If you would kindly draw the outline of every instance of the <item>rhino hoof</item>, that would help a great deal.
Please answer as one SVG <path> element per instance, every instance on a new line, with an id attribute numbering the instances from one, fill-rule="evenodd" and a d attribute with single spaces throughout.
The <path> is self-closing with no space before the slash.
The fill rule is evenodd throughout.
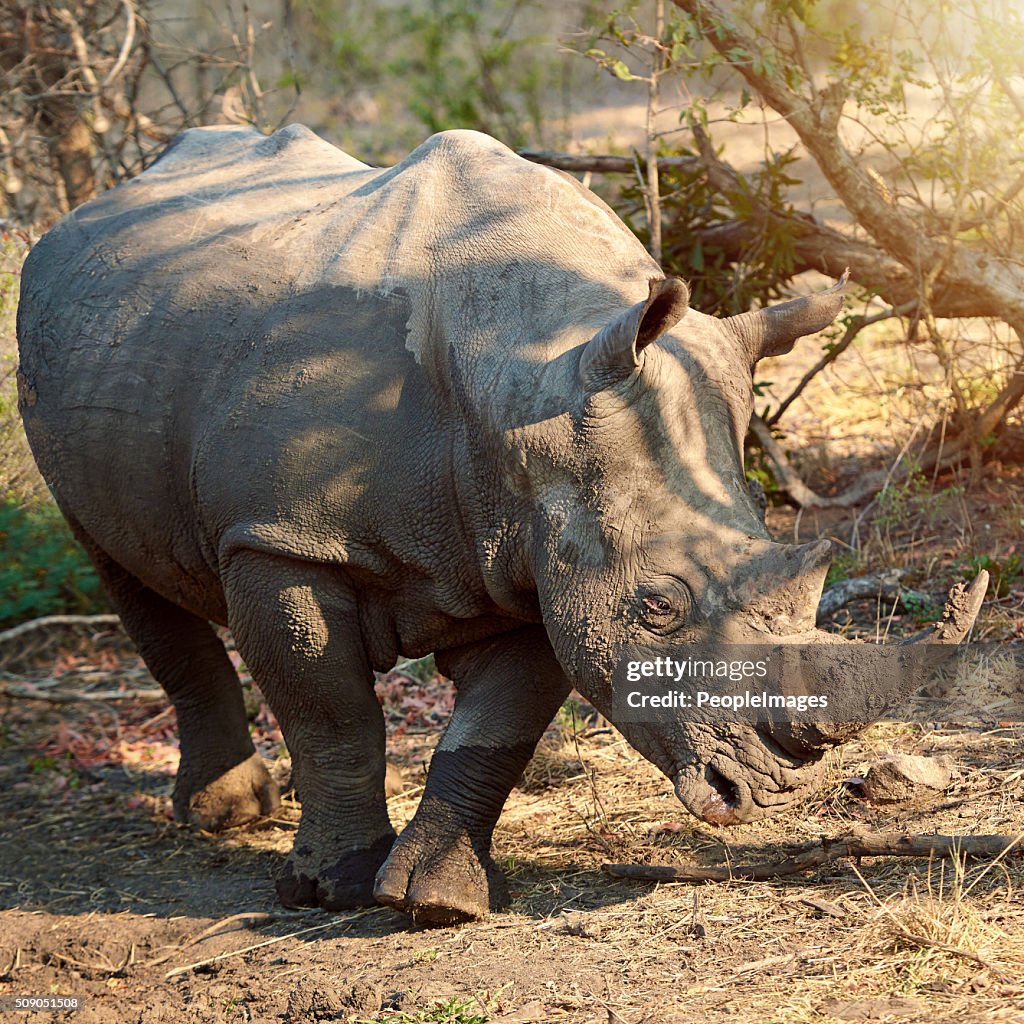
<path id="1" fill-rule="evenodd" d="M 206 831 L 221 831 L 273 813 L 280 803 L 279 789 L 269 774 L 259 754 L 254 752 L 251 756 L 200 788 L 190 789 L 186 780 L 179 776 L 173 799 L 175 817 Z"/>
<path id="2" fill-rule="evenodd" d="M 320 863 L 308 847 L 298 845 L 285 862 L 276 879 L 276 888 L 279 900 L 286 907 L 320 907 L 332 911 L 347 910 L 376 905 L 373 893 L 374 877 L 393 845 L 396 836 L 392 833 L 375 841 L 367 848 L 344 853 L 331 864 Z"/>
<path id="3" fill-rule="evenodd" d="M 504 909 L 509 904 L 509 894 L 504 875 L 486 851 L 480 849 L 464 831 L 453 836 L 431 828 L 428 822 L 414 820 L 399 839 L 390 856 L 378 873 L 373 891 L 377 901 L 408 913 L 418 926 L 446 926 L 485 918 L 489 912 Z"/>

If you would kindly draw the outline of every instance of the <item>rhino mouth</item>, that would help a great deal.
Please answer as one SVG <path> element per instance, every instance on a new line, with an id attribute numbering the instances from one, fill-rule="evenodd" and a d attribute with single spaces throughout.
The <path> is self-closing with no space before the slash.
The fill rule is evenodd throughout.
<path id="1" fill-rule="evenodd" d="M 693 815 L 710 824 L 732 825 L 751 821 L 786 809 L 799 801 L 816 787 L 822 765 L 820 753 L 801 758 L 779 752 L 777 745 L 769 743 L 760 745 L 752 764 L 742 757 L 736 762 L 720 753 L 702 764 L 691 763 L 671 776 L 677 798 Z M 770 762 L 775 770 L 763 771 Z"/>

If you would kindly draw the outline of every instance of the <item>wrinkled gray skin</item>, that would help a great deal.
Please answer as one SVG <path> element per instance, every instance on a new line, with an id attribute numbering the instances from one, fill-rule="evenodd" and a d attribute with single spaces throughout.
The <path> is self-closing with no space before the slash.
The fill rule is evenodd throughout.
<path id="1" fill-rule="evenodd" d="M 277 884 L 285 904 L 344 908 L 381 900 L 429 923 L 475 918 L 504 901 L 504 883 L 490 856 L 491 830 L 545 727 L 573 685 L 611 715 L 610 673 L 628 643 L 706 639 L 810 641 L 829 548 L 772 543 L 748 493 L 740 453 L 752 406 L 752 365 L 831 322 L 843 302 L 837 291 L 724 321 L 687 309 L 685 285 L 664 278 L 638 242 L 600 201 L 567 176 L 527 163 L 490 138 L 463 130 L 436 135 L 391 170 L 370 169 L 294 125 L 268 138 L 236 127 L 190 130 L 145 174 L 73 212 L 34 248 L 24 270 L 19 318 L 21 407 L 33 452 L 63 511 L 95 563 L 117 611 L 179 713 L 182 759 L 173 802 L 178 816 L 212 829 L 272 811 L 278 795 L 250 740 L 236 676 L 209 622 L 225 624 L 283 726 L 303 804 L 301 826 Z M 623 727 L 628 740 L 672 779 L 685 806 L 708 821 L 729 823 L 786 807 L 812 787 L 821 753 L 846 733 L 768 735 L 749 727 L 679 723 Z M 433 651 L 459 693 L 415 819 L 396 842 L 384 801 L 384 728 L 370 672 Z"/>

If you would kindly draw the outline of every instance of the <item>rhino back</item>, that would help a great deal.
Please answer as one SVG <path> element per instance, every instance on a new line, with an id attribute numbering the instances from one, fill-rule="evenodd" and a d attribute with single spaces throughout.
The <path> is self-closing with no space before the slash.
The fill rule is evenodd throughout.
<path id="1" fill-rule="evenodd" d="M 232 546 L 252 545 L 347 566 L 386 587 L 408 578 L 425 581 L 417 600 L 469 617 L 486 603 L 474 570 L 472 543 L 456 516 L 465 405 L 529 403 L 530 370 L 582 340 L 621 304 L 642 298 L 653 263 L 609 211 L 563 178 L 520 160 L 495 141 L 466 131 L 437 135 L 389 171 L 372 170 L 297 126 L 266 137 L 241 128 L 190 130 L 146 173 L 74 212 L 36 246 L 25 267 L 19 327 L 26 427 L 37 459 L 64 512 L 111 556 L 163 594 L 212 618 L 222 618 L 217 568 Z"/>

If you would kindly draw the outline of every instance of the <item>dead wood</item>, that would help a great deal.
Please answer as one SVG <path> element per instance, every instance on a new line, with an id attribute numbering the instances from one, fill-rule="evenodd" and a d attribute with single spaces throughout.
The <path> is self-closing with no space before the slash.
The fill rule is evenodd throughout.
<path id="1" fill-rule="evenodd" d="M 691 882 L 744 880 L 759 881 L 788 876 L 816 868 L 842 858 L 858 858 L 868 856 L 922 857 L 943 859 L 978 858 L 999 858 L 1024 855 L 1024 849 L 1019 844 L 1024 835 L 1012 836 L 1000 834 L 969 836 L 863 833 L 854 833 L 799 845 L 791 855 L 776 863 L 701 865 L 602 864 L 602 870 L 614 877 L 653 882 Z"/>
<path id="2" fill-rule="evenodd" d="M 750 430 L 774 465 L 778 482 L 797 505 L 806 508 L 851 507 L 876 494 L 885 483 L 886 473 L 866 474 L 859 483 L 838 495 L 826 496 L 817 494 L 802 480 L 773 436 L 769 427 L 759 415 L 751 417 Z"/>
<path id="3" fill-rule="evenodd" d="M 42 617 L 27 621 L 0 633 L 0 645 L 15 639 L 25 634 L 36 630 L 54 627 L 92 627 L 101 628 L 120 627 L 120 618 L 116 615 L 108 614 L 98 615 L 55 615 Z"/>
<path id="4" fill-rule="evenodd" d="M 637 170 L 646 171 L 647 161 L 640 156 L 631 157 L 602 154 L 570 154 L 561 152 L 520 149 L 517 154 L 529 161 L 572 173 L 621 173 L 634 174 Z M 701 161 L 695 157 L 658 157 L 659 167 L 679 167 L 697 169 L 701 166 Z"/>
<path id="5" fill-rule="evenodd" d="M 62 691 L 40 690 L 32 686 L 9 684 L 4 686 L 0 684 L 0 697 L 25 699 L 57 704 L 84 702 L 106 702 L 124 700 L 149 701 L 166 700 L 166 693 L 161 689 L 139 689 L 92 691 Z"/>
<path id="6" fill-rule="evenodd" d="M 922 605 L 929 603 L 929 596 L 901 587 L 899 571 L 891 571 L 850 578 L 837 582 L 825 590 L 820 599 L 816 615 L 819 627 L 839 610 L 852 602 L 860 599 L 886 597 L 904 604 L 907 598 Z"/>

